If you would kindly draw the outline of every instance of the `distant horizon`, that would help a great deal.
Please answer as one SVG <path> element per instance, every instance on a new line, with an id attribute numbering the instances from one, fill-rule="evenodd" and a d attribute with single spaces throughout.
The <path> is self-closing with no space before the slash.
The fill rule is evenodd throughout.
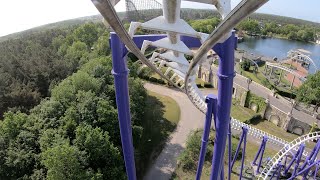
<path id="1" fill-rule="evenodd" d="M 68 21 L 89 17 L 96 16 L 101 16 L 101 14 L 93 14 L 95 15 L 90 15 L 84 16 L 73 18 L 63 20 L 54 22 L 52 22 L 45 24 L 37 26 L 27 29 L 15 32 L 1 36 L 0 37 L 0 38 L 8 36 L 15 34 L 21 33 L 25 31 L 27 31 L 38 28 L 53 24 Z M 261 14 L 272 15 L 281 17 L 290 18 L 294 19 L 301 20 L 309 22 L 316 23 L 320 25 L 320 22 L 318 22 L 302 19 L 291 17 L 278 15 L 266 13 L 256 12 L 253 14 Z M 201 8 L 199 9 L 194 9 L 197 10 L 210 10 L 217 11 L 214 9 L 209 9 Z M 126 11 L 117 11 L 118 13 L 122 13 Z M 184 9 L 193 9 L 195 8 L 190 8 L 186 7 L 188 8 L 181 8 Z"/>
<path id="2" fill-rule="evenodd" d="M 21 1 L 17 7 L 17 1 L 5 1 L 0 3 L 0 21 L 2 24 L 0 31 L 0 37 L 6 36 L 50 24 L 79 18 L 91 16 L 99 14 L 97 10 L 91 2 L 92 1 L 62 0 L 51 1 L 35 0 L 30 0 L 28 1 Z M 310 0 L 302 6 L 300 0 L 271 0 L 260 8 L 257 12 L 258 13 L 281 16 L 291 18 L 304 20 L 316 23 L 320 23 L 320 14 L 315 7 L 320 7 L 320 1 Z M 201 9 L 207 9 L 211 10 L 215 9 L 213 5 L 204 4 L 184 1 L 182 3 L 182 8 Z M 115 7 L 118 12 L 125 12 L 125 7 L 124 0 L 121 0 Z M 235 7 L 241 0 L 231 0 L 232 7 Z M 288 4 L 291 4 L 290 8 L 288 8 Z"/>

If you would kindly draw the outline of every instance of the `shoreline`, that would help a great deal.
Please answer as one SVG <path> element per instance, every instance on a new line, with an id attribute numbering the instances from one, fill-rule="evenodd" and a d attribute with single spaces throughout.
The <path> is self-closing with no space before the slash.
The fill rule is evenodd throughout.
<path id="1" fill-rule="evenodd" d="M 317 43 L 313 41 L 303 41 L 291 39 L 289 39 L 286 37 L 278 35 L 264 35 L 266 36 L 261 35 L 253 36 L 246 34 L 243 37 L 243 41 L 241 42 L 245 41 L 245 38 L 259 38 L 264 39 L 269 38 L 282 39 L 290 41 L 294 41 L 302 43 L 308 43 L 316 45 L 320 45 L 320 44 Z"/>

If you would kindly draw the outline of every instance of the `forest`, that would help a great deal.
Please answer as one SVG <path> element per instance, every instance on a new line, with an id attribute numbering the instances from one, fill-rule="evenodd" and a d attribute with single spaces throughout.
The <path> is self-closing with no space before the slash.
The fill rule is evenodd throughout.
<path id="1" fill-rule="evenodd" d="M 269 22 L 259 22 L 258 20 L 252 19 L 247 19 L 238 24 L 237 29 L 240 30 L 244 31 L 249 35 L 255 35 L 273 37 L 273 36 L 277 37 L 286 38 L 291 40 L 295 40 L 307 42 L 315 42 L 317 35 L 320 31 L 320 28 L 317 28 L 313 26 L 304 25 L 286 24 L 277 24 L 279 23 L 273 21 Z"/>
<path id="2" fill-rule="evenodd" d="M 101 23 L 86 23 L 72 29 L 61 29 L 47 30 L 40 33 L 35 33 L 25 37 L 10 40 L 0 43 L 1 83 L 1 94 L 0 149 L 0 179 L 126 179 L 123 161 L 115 100 L 109 45 L 108 46 L 109 32 Z M 144 147 L 142 138 L 146 129 L 143 116 L 146 105 L 147 94 L 140 79 L 134 73 L 130 73 L 129 81 L 133 130 L 133 136 L 137 153 L 136 158 L 137 164 L 143 164 L 137 167 L 138 173 L 144 169 L 146 149 Z"/>

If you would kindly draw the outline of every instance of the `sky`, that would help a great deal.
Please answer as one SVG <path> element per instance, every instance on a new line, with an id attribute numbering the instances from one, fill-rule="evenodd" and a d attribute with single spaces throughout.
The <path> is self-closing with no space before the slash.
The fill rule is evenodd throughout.
<path id="1" fill-rule="evenodd" d="M 98 14 L 98 12 L 90 0 L 0 0 L 0 36 L 2 36 L 46 24 L 79 17 L 94 15 Z M 279 15 L 303 19 L 320 23 L 320 12 L 318 9 L 320 6 L 320 0 L 271 0 L 256 12 Z M 189 8 L 214 9 L 214 7 L 197 3 L 187 2 L 182 1 L 182 7 Z M 124 0 L 115 6 L 117 11 L 124 11 L 125 9 Z M 241 0 L 231 0 L 233 8 Z"/>

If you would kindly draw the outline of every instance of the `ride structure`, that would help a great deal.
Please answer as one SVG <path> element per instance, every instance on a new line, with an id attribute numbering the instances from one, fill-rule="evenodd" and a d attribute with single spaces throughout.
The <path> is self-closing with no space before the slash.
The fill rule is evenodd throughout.
<path id="1" fill-rule="evenodd" d="M 115 32 L 111 33 L 110 44 L 112 51 L 113 74 L 115 78 L 115 87 L 122 146 L 127 175 L 129 180 L 135 180 L 136 178 L 129 103 L 128 86 L 128 69 L 126 65 L 126 55 L 130 51 L 144 64 L 181 91 L 186 93 L 191 102 L 202 112 L 206 115 L 196 179 L 200 179 L 210 130 L 211 128 L 215 129 L 216 133 L 212 162 L 212 167 L 210 179 L 224 179 L 224 153 L 228 141 L 228 179 L 230 179 L 235 159 L 231 159 L 231 133 L 241 131 L 242 133 L 236 153 L 242 148 L 243 152 L 239 179 L 243 178 L 245 151 L 248 136 L 262 140 L 261 146 L 252 165 L 255 169 L 255 176 L 261 179 L 269 179 L 273 172 L 273 177 L 279 178 L 290 173 L 295 177 L 302 174 L 308 177 L 311 170 L 316 177 L 317 171 L 311 168 L 319 165 L 319 161 L 315 161 L 319 148 L 315 148 L 309 156 L 306 152 L 302 141 L 290 143 L 277 137 L 250 126 L 230 117 L 230 113 L 234 72 L 234 51 L 237 41 L 232 30 L 234 26 L 265 3 L 268 0 L 243 0 L 232 10 L 230 0 L 189 0 L 191 1 L 215 5 L 223 20 L 211 34 L 198 33 L 180 17 L 181 0 L 162 0 L 163 15 L 146 22 L 131 22 L 128 33 L 124 28 L 114 9 L 119 0 L 92 0 L 93 3 Z M 206 60 L 206 55 L 210 48 L 214 50 L 220 58 L 218 74 L 218 95 L 203 96 L 197 87 L 195 81 L 198 64 Z M 267 142 L 272 143 L 276 146 L 282 147 L 286 150 L 278 157 L 269 161 L 267 165 L 262 165 L 263 155 Z M 134 36 L 136 28 L 159 31 L 167 34 L 157 34 Z M 151 57 L 147 59 L 145 54 L 149 47 L 165 49 L 167 51 L 154 51 Z M 319 134 L 313 134 L 306 139 L 306 141 L 317 139 Z M 288 166 L 282 163 L 284 157 L 291 160 Z M 186 58 L 185 55 L 194 56 L 190 63 Z M 306 157 L 305 165 L 299 166 L 300 161 Z M 194 54 L 190 49 L 194 47 L 200 48 Z M 294 164 L 295 169 L 291 168 Z M 264 168 L 262 172 L 259 171 Z"/>

